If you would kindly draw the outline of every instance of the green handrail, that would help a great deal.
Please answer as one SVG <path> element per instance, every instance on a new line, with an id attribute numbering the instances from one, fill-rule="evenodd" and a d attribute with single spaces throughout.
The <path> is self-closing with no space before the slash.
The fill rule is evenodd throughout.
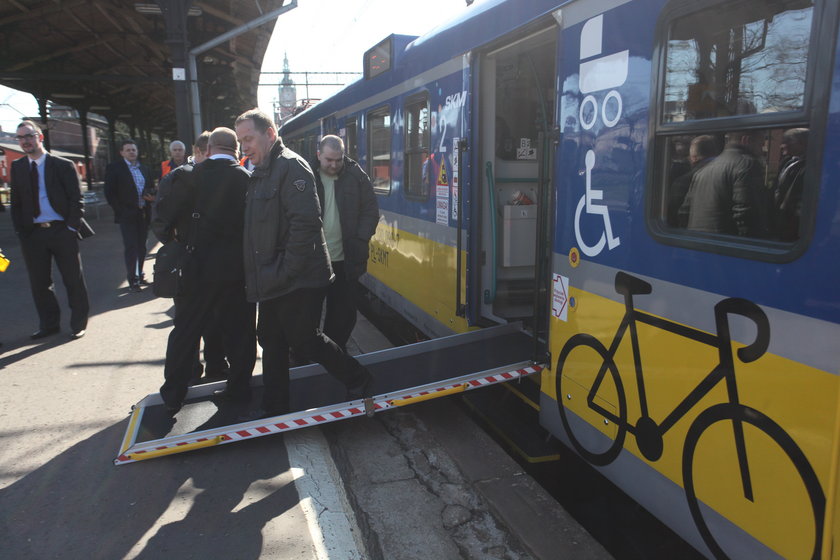
<path id="1" fill-rule="evenodd" d="M 485 296 L 485 303 L 491 303 L 495 301 L 496 293 L 496 263 L 497 241 L 496 228 L 497 230 L 496 215 L 495 184 L 493 170 L 493 163 L 488 161 L 486 164 L 486 174 L 488 179 L 491 234 L 492 239 L 491 246 L 491 283 L 489 297 Z"/>

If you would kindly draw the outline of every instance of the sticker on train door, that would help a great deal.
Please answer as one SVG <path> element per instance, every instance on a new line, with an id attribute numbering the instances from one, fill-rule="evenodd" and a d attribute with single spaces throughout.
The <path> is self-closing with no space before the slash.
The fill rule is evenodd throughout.
<path id="1" fill-rule="evenodd" d="M 553 316 L 563 321 L 567 321 L 567 317 L 569 300 L 569 278 L 558 274 L 553 274 L 552 307 L 552 312 Z"/>
<path id="2" fill-rule="evenodd" d="M 459 154 L 458 146 L 461 138 L 454 138 L 453 141 L 452 164 L 452 170 L 451 174 L 452 178 L 451 185 L 451 219 L 456 222 L 458 218 L 459 190 Z"/>
<path id="3" fill-rule="evenodd" d="M 442 155 L 441 159 L 440 168 L 436 188 L 436 224 L 448 225 L 449 221 L 449 185 L 446 170 L 446 157 Z"/>

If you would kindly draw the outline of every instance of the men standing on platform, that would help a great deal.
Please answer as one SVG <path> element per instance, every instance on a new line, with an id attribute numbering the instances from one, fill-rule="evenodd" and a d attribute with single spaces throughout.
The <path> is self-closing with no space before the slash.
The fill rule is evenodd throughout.
<path id="1" fill-rule="evenodd" d="M 344 144 L 340 137 L 328 134 L 321 140 L 316 158 L 312 164 L 322 208 L 323 227 L 335 279 L 328 289 L 326 297 L 326 311 L 323 332 L 344 350 L 355 325 L 360 294 L 359 277 L 366 272 L 369 253 L 369 241 L 375 232 L 379 219 L 378 205 L 370 179 L 357 163 L 345 155 Z"/>
<path id="2" fill-rule="evenodd" d="M 14 230 L 19 236 L 22 252 L 29 277 L 31 290 L 39 317 L 39 329 L 29 338 L 38 339 L 60 332 L 60 308 L 54 292 L 52 277 L 52 260 L 54 259 L 66 288 L 71 312 L 70 324 L 72 339 L 84 336 L 88 322 L 89 304 L 79 251 L 77 234 L 84 211 L 79 177 L 72 161 L 51 155 L 43 149 L 43 132 L 35 122 L 27 120 L 18 125 L 16 138 L 20 147 L 28 157 L 15 160 L 11 166 L 11 214 Z"/>
<path id="3" fill-rule="evenodd" d="M 157 175 L 158 180 L 165 176 L 169 173 L 187 162 L 185 144 L 179 140 L 175 140 L 170 143 L 170 159 L 161 162 Z"/>
<path id="4" fill-rule="evenodd" d="M 109 205 L 113 208 L 115 223 L 119 223 L 124 245 L 124 254 L 129 290 L 138 293 L 143 285 L 149 285 L 142 272 L 147 250 L 146 243 L 151 214 L 151 203 L 154 199 L 152 178 L 149 169 L 138 161 L 139 152 L 134 140 L 129 139 L 122 142 L 120 150 L 121 159 L 109 164 L 106 169 L 104 192 Z"/>
<path id="5" fill-rule="evenodd" d="M 158 219 L 167 224 L 190 224 L 179 228 L 193 228 L 190 233 L 179 231 L 180 237 L 190 236 L 194 248 L 185 272 L 186 284 L 185 292 L 179 301 L 167 347 L 164 375 L 165 381 L 160 390 L 166 409 L 173 414 L 180 409 L 191 378 L 197 345 L 210 317 L 217 311 L 230 364 L 227 388 L 218 395 L 226 400 L 247 402 L 250 398 L 250 380 L 256 357 L 255 305 L 246 301 L 243 262 L 243 225 L 249 173 L 238 164 L 236 134 L 229 128 L 217 128 L 209 135 L 208 158 L 186 173 L 179 173 L 165 203 L 158 208 Z"/>
<path id="6" fill-rule="evenodd" d="M 289 349 L 293 348 L 297 356 L 320 363 L 347 388 L 349 398 L 370 397 L 372 377 L 366 369 L 320 331 L 319 324 L 323 302 L 332 274 L 320 217 L 320 205 L 311 168 L 301 157 L 284 146 L 269 115 L 254 108 L 236 118 L 235 128 L 244 153 L 255 165 L 249 184 L 246 206 L 244 259 L 247 299 L 259 303 L 258 337 L 263 350 L 263 415 L 269 417 L 289 412 Z"/>

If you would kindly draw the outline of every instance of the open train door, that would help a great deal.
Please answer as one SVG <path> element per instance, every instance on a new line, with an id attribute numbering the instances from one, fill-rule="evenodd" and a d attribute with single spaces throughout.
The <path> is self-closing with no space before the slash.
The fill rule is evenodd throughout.
<path id="1" fill-rule="evenodd" d="M 478 113 L 476 136 L 479 140 L 475 176 L 478 180 L 475 188 L 473 215 L 479 225 L 479 239 L 472 242 L 470 277 L 470 307 L 475 316 L 470 317 L 475 323 L 521 321 L 534 333 L 535 359 L 541 362 L 547 351 L 551 240 L 551 165 L 555 148 L 553 137 L 556 99 L 556 71 L 558 29 L 553 19 L 527 33 L 510 36 L 478 55 L 477 67 Z"/>

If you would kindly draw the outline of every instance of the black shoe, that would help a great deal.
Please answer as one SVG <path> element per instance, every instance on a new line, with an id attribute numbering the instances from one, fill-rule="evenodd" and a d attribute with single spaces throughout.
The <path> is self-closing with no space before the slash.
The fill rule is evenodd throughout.
<path id="1" fill-rule="evenodd" d="M 138 285 L 143 286 L 149 286 L 152 284 L 149 282 L 143 277 L 137 283 Z"/>
<path id="2" fill-rule="evenodd" d="M 164 407 L 166 411 L 170 416 L 174 416 L 177 412 L 179 412 L 182 406 L 181 402 L 177 404 L 164 403 Z"/>
<path id="3" fill-rule="evenodd" d="M 60 332 L 60 327 L 51 327 L 53 328 L 40 329 L 34 333 L 30 335 L 30 339 L 35 340 L 40 339 L 56 334 Z"/>
<path id="4" fill-rule="evenodd" d="M 76 340 L 82 338 L 86 333 L 86 329 L 79 329 L 81 330 L 74 331 L 71 333 L 70 338 Z"/>
<path id="5" fill-rule="evenodd" d="M 229 387 L 224 389 L 213 391 L 213 397 L 227 402 L 238 403 L 248 402 L 251 398 L 251 392 L 250 388 L 243 390 L 231 390 Z"/>
<path id="6" fill-rule="evenodd" d="M 370 398 L 373 394 L 372 390 L 373 382 L 373 378 L 369 372 L 364 368 L 362 371 L 361 379 L 354 385 L 347 387 L 347 400 L 356 400 Z"/>
<path id="7" fill-rule="evenodd" d="M 129 292 L 140 292 L 143 290 L 142 289 L 139 282 L 134 282 L 129 285 Z"/>
<path id="8" fill-rule="evenodd" d="M 237 421 L 241 423 L 254 421 L 256 420 L 272 418 L 288 414 L 289 410 L 277 409 L 268 410 L 261 408 L 253 411 L 245 415 L 238 417 Z"/>

